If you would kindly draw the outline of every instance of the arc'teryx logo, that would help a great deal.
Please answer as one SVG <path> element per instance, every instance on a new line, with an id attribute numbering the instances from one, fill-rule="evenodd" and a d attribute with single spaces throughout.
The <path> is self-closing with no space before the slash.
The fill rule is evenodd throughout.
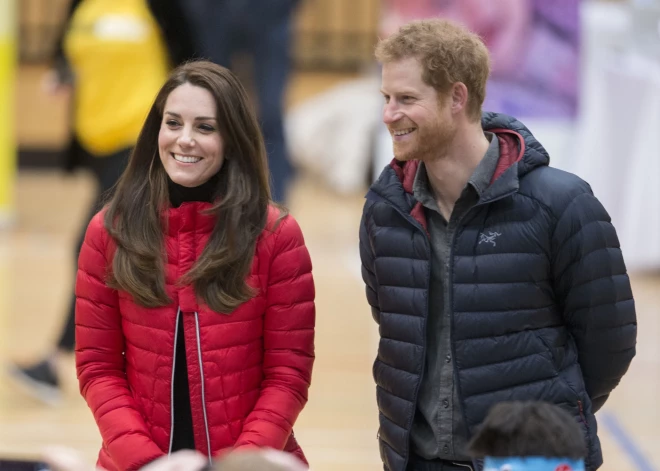
<path id="1" fill-rule="evenodd" d="M 485 233 L 480 233 L 480 239 L 478 244 L 480 245 L 483 243 L 488 243 L 494 245 L 492 246 L 496 246 L 496 239 L 497 237 L 502 235 L 501 233 L 497 232 L 488 231 L 488 235 L 484 234 Z"/>

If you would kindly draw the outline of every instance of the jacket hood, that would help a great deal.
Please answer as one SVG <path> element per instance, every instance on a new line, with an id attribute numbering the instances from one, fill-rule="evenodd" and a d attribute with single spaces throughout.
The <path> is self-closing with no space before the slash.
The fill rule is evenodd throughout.
<path id="1" fill-rule="evenodd" d="M 502 192 L 508 191 L 518 187 L 519 179 L 536 168 L 549 165 L 549 154 L 526 127 L 518 120 L 508 115 L 490 112 L 483 112 L 482 117 L 482 128 L 497 135 L 500 146 L 500 158 L 491 183 L 492 190 Z M 419 163 L 418 159 L 404 162 L 393 159 L 367 193 L 367 198 L 374 194 L 390 202 L 405 211 L 410 213 L 424 225 L 420 219 L 423 211 L 413 195 L 413 184 Z"/>

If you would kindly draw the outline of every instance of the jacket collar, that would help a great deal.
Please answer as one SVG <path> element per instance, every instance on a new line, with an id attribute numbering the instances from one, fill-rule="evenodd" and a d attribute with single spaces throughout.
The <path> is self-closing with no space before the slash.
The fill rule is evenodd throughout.
<path id="1" fill-rule="evenodd" d="M 502 196 L 518 191 L 520 178 L 531 170 L 540 166 L 547 166 L 549 162 L 549 157 L 546 151 L 523 124 L 511 117 L 505 115 L 487 112 L 482 115 L 482 126 L 484 130 L 495 133 L 498 137 L 500 148 L 500 158 L 489 187 L 482 193 L 480 202 L 485 203 L 495 200 Z M 413 184 L 419 163 L 415 160 L 403 162 L 393 159 L 391 163 L 384 169 L 379 178 L 371 187 L 367 195 L 367 199 L 384 199 L 402 211 L 409 214 L 426 229 L 426 222 L 421 204 L 413 196 Z"/>

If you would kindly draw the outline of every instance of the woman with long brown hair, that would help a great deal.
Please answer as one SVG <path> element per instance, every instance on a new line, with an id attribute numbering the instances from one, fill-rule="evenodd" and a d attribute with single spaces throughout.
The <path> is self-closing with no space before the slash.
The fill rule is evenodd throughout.
<path id="1" fill-rule="evenodd" d="M 248 447 L 267 447 L 291 452 L 305 460 L 293 434 L 293 424 L 306 402 L 314 356 L 314 290 L 310 258 L 296 220 L 271 202 L 264 142 L 243 86 L 228 69 L 200 60 L 177 67 L 160 91 L 148 115 L 134 151 L 108 205 L 90 223 L 79 260 L 76 288 L 76 362 L 81 391 L 94 415 L 104 441 L 98 464 L 108 470 L 135 470 L 161 456 L 182 449 L 196 449 L 210 460 L 224 450 Z"/>
<path id="2" fill-rule="evenodd" d="M 187 0 L 72 0 L 58 4 L 69 3 L 69 11 L 56 46 L 53 69 L 46 74 L 43 87 L 50 93 L 72 93 L 71 140 L 63 162 L 66 172 L 81 168 L 89 170 L 95 182 L 95 194 L 76 233 L 72 262 L 77 261 L 88 224 L 101 207 L 108 191 L 115 185 L 125 168 L 153 99 L 172 68 L 198 55 L 197 46 L 189 26 L 182 18 Z M 10 364 L 9 377 L 27 394 L 50 405 L 59 404 L 63 397 L 61 367 L 68 367 L 75 348 L 75 295 L 71 286 L 64 319 L 54 345 L 48 345 L 43 355 L 29 363 Z"/>

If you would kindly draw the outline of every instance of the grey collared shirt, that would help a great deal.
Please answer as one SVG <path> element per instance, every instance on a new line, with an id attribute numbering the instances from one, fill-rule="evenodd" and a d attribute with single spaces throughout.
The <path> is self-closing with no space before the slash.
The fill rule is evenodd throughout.
<path id="1" fill-rule="evenodd" d="M 465 452 L 467 444 L 467 431 L 465 427 L 455 377 L 452 353 L 451 324 L 452 320 L 451 293 L 452 288 L 449 278 L 451 247 L 454 236 L 463 216 L 476 204 L 484 190 L 488 187 L 495 172 L 500 155 L 498 139 L 493 133 L 484 132 L 490 143 L 485 155 L 471 176 L 455 206 L 448 222 L 442 216 L 430 185 L 424 163 L 420 163 L 413 185 L 414 196 L 425 207 L 431 246 L 431 282 L 429 294 L 426 359 L 423 379 L 419 391 L 416 414 L 411 432 L 412 452 L 426 460 L 439 459 L 458 461 L 470 461 Z"/>

